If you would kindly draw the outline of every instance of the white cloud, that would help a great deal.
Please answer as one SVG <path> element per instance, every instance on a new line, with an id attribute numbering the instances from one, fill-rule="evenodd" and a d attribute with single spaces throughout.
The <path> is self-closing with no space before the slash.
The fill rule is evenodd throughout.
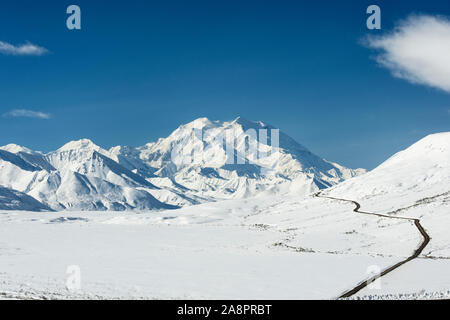
<path id="1" fill-rule="evenodd" d="M 395 77 L 401 78 L 416 84 L 420 84 L 438 88 L 450 93 L 450 20 L 444 17 L 424 15 L 413 15 L 400 23 L 391 33 L 381 36 L 367 38 L 367 45 L 372 48 L 381 50 L 377 57 L 377 61 L 383 66 L 389 69 Z"/>
<path id="2" fill-rule="evenodd" d="M 0 53 L 7 55 L 21 55 L 26 56 L 24 55 L 33 56 L 39 56 L 48 53 L 48 50 L 44 48 L 29 42 L 19 45 L 16 46 L 6 42 L 0 41 Z"/>
<path id="3" fill-rule="evenodd" d="M 23 109 L 15 109 L 3 114 L 3 117 L 24 117 L 31 118 L 46 119 L 50 119 L 51 115 L 47 113 Z"/>

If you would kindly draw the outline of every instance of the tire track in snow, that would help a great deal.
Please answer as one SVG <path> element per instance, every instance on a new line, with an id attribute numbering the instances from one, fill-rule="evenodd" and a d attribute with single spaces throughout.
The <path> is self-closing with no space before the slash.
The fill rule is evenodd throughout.
<path id="1" fill-rule="evenodd" d="M 350 202 L 354 204 L 355 206 L 354 212 L 362 214 L 377 216 L 383 218 L 395 219 L 412 221 L 422 236 L 423 240 L 419 247 L 415 250 L 413 254 L 407 258 L 391 266 L 384 270 L 379 274 L 372 277 L 361 282 L 355 287 L 349 290 L 342 294 L 339 298 L 346 298 L 350 297 L 358 292 L 373 282 L 398 268 L 401 266 L 418 257 L 431 240 L 431 238 L 420 223 L 420 219 L 408 217 L 394 216 L 369 212 L 360 211 L 361 205 L 357 202 L 353 200 L 344 199 L 331 197 L 327 196 L 322 196 L 320 191 L 313 196 L 317 197 L 324 198 L 340 201 Z"/>

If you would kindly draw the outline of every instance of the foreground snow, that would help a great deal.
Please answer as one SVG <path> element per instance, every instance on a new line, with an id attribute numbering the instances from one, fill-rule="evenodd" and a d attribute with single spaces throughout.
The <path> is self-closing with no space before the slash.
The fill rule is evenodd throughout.
<path id="1" fill-rule="evenodd" d="M 265 199 L 233 200 L 156 213 L 73 212 L 65 213 L 3 212 L 0 216 L 0 250 L 2 257 L 0 264 L 0 291 L 8 298 L 77 298 L 224 299 L 333 299 L 368 276 L 367 269 L 374 265 L 384 268 L 400 260 L 414 249 L 420 239 L 408 222 L 375 221 L 371 218 L 353 213 L 351 205 L 323 199 L 308 197 L 303 199 L 282 197 Z M 64 287 L 67 277 L 66 270 L 69 265 L 77 265 L 81 268 L 82 282 L 81 292 L 70 292 Z"/>

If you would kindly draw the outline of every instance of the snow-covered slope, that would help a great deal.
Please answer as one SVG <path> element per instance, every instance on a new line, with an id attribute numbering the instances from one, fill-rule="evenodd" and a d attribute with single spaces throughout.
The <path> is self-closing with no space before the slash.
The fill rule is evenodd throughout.
<path id="1" fill-rule="evenodd" d="M 417 201 L 429 197 L 433 197 L 450 191 L 450 132 L 444 132 L 430 135 L 422 139 L 408 148 L 396 154 L 368 173 L 348 180 L 330 190 L 329 194 L 338 197 L 350 197 L 363 203 L 371 203 L 371 208 L 383 211 L 396 209 L 412 205 Z"/>
<path id="2" fill-rule="evenodd" d="M 134 174 L 95 150 L 87 151 L 83 143 L 78 150 L 65 149 L 45 155 L 33 152 L 28 153 L 27 149 L 18 147 L 12 148 L 11 147 L 0 150 L 0 186 L 13 189 L 27 194 L 55 210 L 126 210 L 137 209 L 141 210 L 160 209 L 169 209 L 174 207 L 163 203 L 153 197 L 146 189 L 156 188 L 144 179 Z M 19 152 L 13 154 L 5 149 Z"/>
<path id="3" fill-rule="evenodd" d="M 78 141 L 73 141 L 68 143 L 59 149 L 46 155 L 47 161 L 60 171 L 70 170 L 87 176 L 100 178 L 115 184 L 123 186 L 157 188 L 142 177 L 132 172 L 119 164 L 108 157 L 108 152 L 96 145 L 91 141 L 87 139 L 83 139 Z"/>
<path id="4" fill-rule="evenodd" d="M 35 211 L 52 211 L 49 207 L 41 203 L 35 199 L 21 192 L 0 186 L 0 210 L 12 210 Z"/>
<path id="5" fill-rule="evenodd" d="M 361 176 L 350 179 L 324 192 L 329 195 L 335 197 L 355 200 L 360 203 L 363 211 L 382 213 L 389 216 L 419 219 L 421 224 L 431 239 L 421 253 L 420 258 L 407 263 L 399 269 L 382 278 L 383 287 L 375 293 L 367 288 L 358 293 L 359 297 L 370 298 L 374 293 L 385 297 L 396 296 L 406 293 L 415 294 L 419 293 L 425 288 L 430 291 L 447 291 L 450 287 L 450 279 L 447 275 L 449 267 L 450 251 L 450 235 L 448 231 L 450 220 L 450 132 L 429 135 L 408 148 L 396 154 L 373 170 Z M 395 233 L 399 237 L 389 245 L 397 245 L 402 243 L 401 237 L 407 235 L 403 230 Z M 399 221 L 395 219 L 372 217 L 373 223 Z M 417 242 L 410 250 L 410 256 L 421 242 Z M 409 234 L 420 235 L 419 230 L 415 230 Z"/>

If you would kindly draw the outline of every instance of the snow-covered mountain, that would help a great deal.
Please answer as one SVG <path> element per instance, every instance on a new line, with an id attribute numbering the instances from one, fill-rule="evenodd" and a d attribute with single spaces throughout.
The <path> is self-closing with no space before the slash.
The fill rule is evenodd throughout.
<path id="1" fill-rule="evenodd" d="M 169 136 L 137 148 L 120 146 L 105 150 L 87 139 L 70 142 L 55 151 L 45 154 L 12 144 L 0 148 L 0 186 L 24 193 L 55 210 L 95 210 L 166 209 L 212 201 L 277 194 L 307 194 L 336 184 L 364 172 L 363 169 L 352 170 L 320 158 L 285 134 L 262 122 L 252 122 L 239 117 L 233 121 L 223 122 L 201 118 L 179 127 Z"/>
<path id="2" fill-rule="evenodd" d="M 231 122 L 212 121 L 206 118 L 201 118 L 179 127 L 168 137 L 138 148 L 118 147 L 110 149 L 111 157 L 128 168 L 147 177 L 153 183 L 174 189 L 198 201 L 239 198 L 279 193 L 287 193 L 306 194 L 322 188 L 334 185 L 344 180 L 365 172 L 363 169 L 352 170 L 320 158 L 282 132 L 276 133 L 272 126 L 259 122 L 251 122 L 240 117 Z M 272 132 L 279 137 L 278 147 L 272 143 Z M 255 152 L 248 152 L 253 148 Z"/>
<path id="3" fill-rule="evenodd" d="M 112 160 L 100 154 L 93 144 L 87 147 L 80 141 L 78 150 L 63 148 L 46 155 L 31 151 L 19 146 L 8 145 L 0 150 L 0 185 L 13 190 L 27 194 L 36 200 L 55 210 L 116 210 L 139 209 L 143 210 L 156 209 L 170 209 L 174 206 L 161 203 L 144 189 L 151 188 L 156 188 L 144 179 L 130 172 Z M 12 153 L 6 150 L 17 152 Z"/>
<path id="4" fill-rule="evenodd" d="M 450 131 L 429 135 L 404 150 L 397 153 L 373 170 L 361 176 L 350 179 L 330 189 L 328 193 L 333 196 L 358 200 L 376 210 L 385 211 L 412 205 L 427 198 L 439 196 L 450 192 Z"/>
<path id="5" fill-rule="evenodd" d="M 138 187 L 146 187 L 155 189 L 156 187 L 139 175 L 132 172 L 119 164 L 108 157 L 109 153 L 96 145 L 91 141 L 87 139 L 83 139 L 78 141 L 73 141 L 68 143 L 59 149 L 44 156 L 50 164 L 55 168 L 61 171 L 68 170 L 92 177 L 96 177 L 121 186 Z"/>

